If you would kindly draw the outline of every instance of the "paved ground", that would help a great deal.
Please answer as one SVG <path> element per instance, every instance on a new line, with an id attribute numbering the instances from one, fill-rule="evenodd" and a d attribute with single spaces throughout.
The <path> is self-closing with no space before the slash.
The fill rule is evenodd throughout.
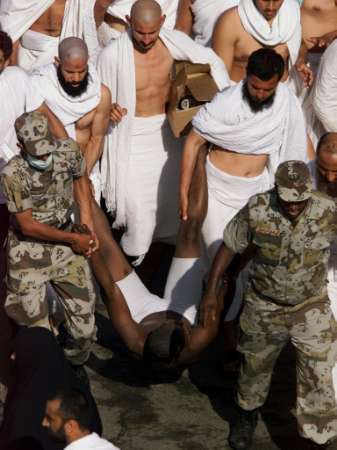
<path id="1" fill-rule="evenodd" d="M 210 351 L 207 359 L 193 367 L 174 380 L 149 380 L 142 367 L 115 354 L 109 349 L 96 345 L 88 367 L 94 395 L 98 402 L 104 425 L 104 435 L 123 450 L 225 450 L 230 448 L 227 442 L 229 422 L 234 416 L 233 394 L 235 381 L 224 378 L 216 364 L 217 356 L 216 348 Z M 295 390 L 294 356 L 290 346 L 282 354 L 276 370 L 269 400 L 263 409 L 255 435 L 253 450 L 308 450 L 312 448 L 311 444 L 297 436 L 295 420 L 291 412 L 294 404 Z M 105 346 L 115 345 L 116 341 L 109 333 L 108 323 L 104 334 Z M 104 323 L 100 320 L 100 328 L 104 330 Z"/>

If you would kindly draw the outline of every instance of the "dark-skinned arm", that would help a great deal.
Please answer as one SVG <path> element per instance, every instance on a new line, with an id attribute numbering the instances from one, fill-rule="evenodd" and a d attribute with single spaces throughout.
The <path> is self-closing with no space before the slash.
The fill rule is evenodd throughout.
<path id="1" fill-rule="evenodd" d="M 58 139 L 67 139 L 68 135 L 62 123 L 58 118 L 49 108 L 45 103 L 41 103 L 43 104 L 36 110 L 44 114 L 48 119 L 50 130 L 55 138 Z"/>
<path id="2" fill-rule="evenodd" d="M 199 324 L 192 329 L 189 343 L 182 352 L 179 358 L 179 364 L 184 365 L 191 363 L 204 351 L 215 338 L 217 336 L 222 312 L 224 306 L 223 304 L 228 288 L 227 282 L 224 278 L 225 273 L 235 254 L 222 243 L 215 257 L 210 274 L 205 294 L 200 305 L 200 315 Z"/>

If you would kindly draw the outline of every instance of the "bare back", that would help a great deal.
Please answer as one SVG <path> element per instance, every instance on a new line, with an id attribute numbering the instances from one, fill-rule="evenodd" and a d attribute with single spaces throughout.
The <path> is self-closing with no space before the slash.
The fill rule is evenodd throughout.
<path id="1" fill-rule="evenodd" d="M 301 18 L 303 38 L 306 39 L 313 37 L 319 37 L 325 34 L 337 30 L 337 0 L 304 0 L 301 10 Z M 310 51 L 316 52 L 320 52 L 323 50 L 315 48 Z"/>
<path id="2" fill-rule="evenodd" d="M 213 34 L 213 48 L 218 55 L 222 58 L 229 72 L 231 79 L 238 82 L 242 80 L 246 74 L 246 67 L 250 54 L 256 50 L 265 47 L 250 35 L 246 32 L 241 23 L 237 6 L 225 12 L 218 21 Z M 289 51 L 286 44 L 274 46 L 274 50 L 282 56 L 286 64 L 285 65 L 288 69 Z M 287 68 L 282 79 L 287 80 L 289 73 Z"/>
<path id="3" fill-rule="evenodd" d="M 37 32 L 51 36 L 56 37 L 60 36 L 61 32 L 64 13 L 66 0 L 55 0 L 54 2 L 42 16 L 35 22 L 33 24 L 30 29 Z"/>
<path id="4" fill-rule="evenodd" d="M 145 53 L 141 53 L 135 49 L 134 51 L 135 59 L 136 83 L 136 116 L 146 117 L 165 113 L 165 109 L 169 95 L 171 83 L 170 77 L 173 63 L 173 59 L 169 52 L 160 39 L 158 39 L 152 49 Z"/>

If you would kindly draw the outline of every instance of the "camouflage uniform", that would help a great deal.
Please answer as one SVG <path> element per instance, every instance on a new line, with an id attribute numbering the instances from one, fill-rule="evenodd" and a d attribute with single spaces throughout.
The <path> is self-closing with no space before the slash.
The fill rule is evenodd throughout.
<path id="1" fill-rule="evenodd" d="M 95 337 L 94 310 L 95 297 L 90 268 L 84 256 L 75 254 L 69 245 L 32 238 L 23 235 L 15 222 L 15 214 L 32 208 L 32 217 L 39 222 L 59 229 L 70 230 L 74 202 L 73 193 L 73 179 L 83 175 L 85 168 L 85 163 L 78 145 L 71 139 L 61 141 L 55 140 L 50 136 L 46 118 L 38 113 L 30 113 L 20 117 L 17 127 L 18 138 L 24 141 L 25 150 L 33 155 L 52 153 L 53 161 L 49 169 L 43 171 L 37 170 L 30 165 L 23 154 L 14 157 L 3 170 L 1 177 L 2 189 L 5 194 L 9 211 L 14 215 L 8 242 L 8 263 L 6 311 L 9 316 L 20 325 L 33 326 L 49 326 L 46 293 L 46 285 L 49 281 L 58 293 L 64 307 L 67 329 L 73 339 L 70 346 L 65 349 L 66 356 L 75 364 L 81 364 L 85 362 L 89 354 L 91 343 Z"/>
<path id="2" fill-rule="evenodd" d="M 297 418 L 300 432 L 303 436 L 321 444 L 337 435 L 337 411 L 332 381 L 332 370 L 335 359 L 335 323 L 332 316 L 327 295 L 327 266 L 334 225 L 335 204 L 326 195 L 310 191 L 310 187 L 302 192 L 289 186 L 282 180 L 276 178 L 276 183 L 283 183 L 282 187 L 277 187 L 268 192 L 253 196 L 248 203 L 229 223 L 224 232 L 224 244 L 235 252 L 242 253 L 250 244 L 255 248 L 243 310 L 240 320 L 241 335 L 238 349 L 244 356 L 238 384 L 237 400 L 242 409 L 251 411 L 263 405 L 268 394 L 273 367 L 284 345 L 290 340 L 296 349 L 297 357 Z M 293 223 L 280 209 L 279 196 L 286 201 L 300 201 L 308 199 L 307 207 Z"/>

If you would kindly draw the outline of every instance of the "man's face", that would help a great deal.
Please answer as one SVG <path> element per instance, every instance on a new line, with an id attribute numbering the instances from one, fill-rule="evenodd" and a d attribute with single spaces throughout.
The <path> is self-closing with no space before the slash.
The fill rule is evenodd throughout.
<path id="1" fill-rule="evenodd" d="M 279 80 L 277 75 L 274 75 L 269 81 L 264 81 L 260 79 L 254 75 L 249 75 L 244 83 L 243 88 L 243 97 L 248 103 L 252 110 L 252 111 L 257 112 L 272 106 L 274 99 L 276 90 Z"/>
<path id="2" fill-rule="evenodd" d="M 2 50 L 0 50 L 0 75 L 2 72 L 7 66 L 9 62 L 9 60 L 6 60 L 4 54 Z"/>
<path id="3" fill-rule="evenodd" d="M 298 202 L 289 202 L 282 200 L 279 196 L 279 201 L 283 211 L 288 218 L 292 221 L 296 220 L 299 215 L 303 212 L 306 207 L 308 200 L 306 200 Z"/>
<path id="4" fill-rule="evenodd" d="M 88 75 L 89 77 L 87 60 L 79 58 L 73 59 L 67 59 L 61 62 L 58 67 L 57 72 L 58 79 L 64 91 L 69 95 L 73 97 L 77 97 L 84 93 L 87 89 L 88 85 Z"/>
<path id="5" fill-rule="evenodd" d="M 337 139 L 335 143 L 336 147 L 336 153 L 332 153 L 324 149 L 324 147 L 321 148 L 316 161 L 317 167 L 319 172 L 323 178 L 327 183 L 337 183 Z"/>
<path id="6" fill-rule="evenodd" d="M 46 427 L 53 438 L 55 438 L 57 441 L 66 442 L 66 435 L 64 427 L 64 423 L 63 418 L 59 415 L 60 400 L 53 400 L 47 401 L 46 409 L 44 418 L 42 422 L 42 426 Z"/>
<path id="7" fill-rule="evenodd" d="M 143 53 L 145 53 L 151 49 L 155 44 L 159 36 L 160 30 L 163 22 L 163 18 L 160 18 L 159 20 L 152 23 L 143 23 L 134 19 L 131 20 L 131 24 L 132 34 L 133 39 L 136 49 Z"/>
<path id="8" fill-rule="evenodd" d="M 254 0 L 255 5 L 258 10 L 265 19 L 269 22 L 273 21 L 282 5 L 284 0 Z"/>

